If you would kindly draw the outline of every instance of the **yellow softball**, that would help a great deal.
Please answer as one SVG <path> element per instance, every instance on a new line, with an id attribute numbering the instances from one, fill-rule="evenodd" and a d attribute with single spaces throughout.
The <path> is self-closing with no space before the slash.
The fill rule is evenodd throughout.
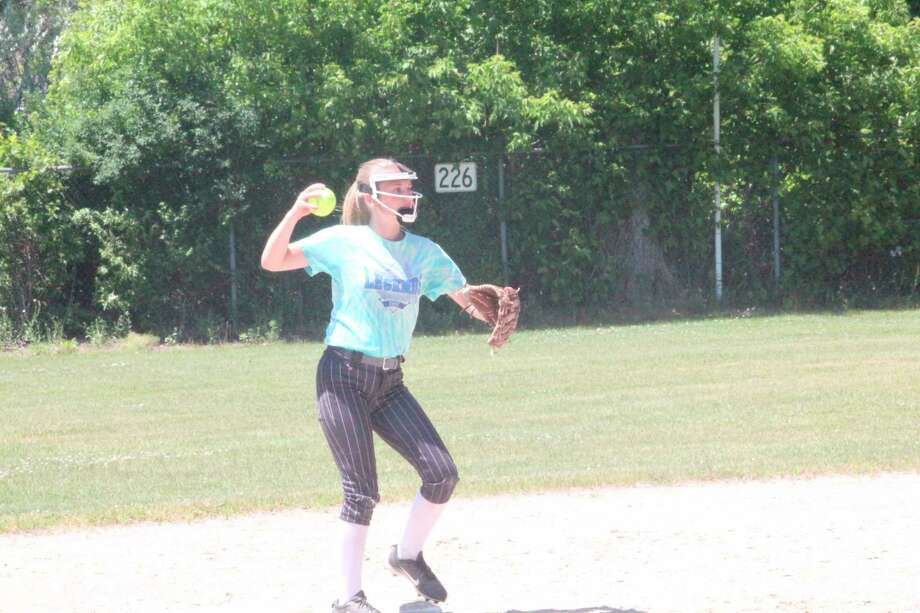
<path id="1" fill-rule="evenodd" d="M 336 197 L 333 191 L 328 188 L 324 188 L 322 195 L 311 197 L 308 200 L 309 203 L 317 207 L 311 214 L 322 217 L 327 216 L 334 211 L 336 204 Z"/>

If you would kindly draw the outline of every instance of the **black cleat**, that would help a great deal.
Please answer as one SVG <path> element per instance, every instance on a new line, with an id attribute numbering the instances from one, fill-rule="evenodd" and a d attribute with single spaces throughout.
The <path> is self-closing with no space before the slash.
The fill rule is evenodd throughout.
<path id="1" fill-rule="evenodd" d="M 424 560 L 421 552 L 415 560 L 398 558 L 397 551 L 397 545 L 392 545 L 388 559 L 388 564 L 393 574 L 405 576 L 414 586 L 419 596 L 431 601 L 439 603 L 446 601 L 447 591 Z"/>
<path id="2" fill-rule="evenodd" d="M 363 590 L 357 593 L 348 601 L 340 605 L 337 599 L 332 605 L 332 613 L 382 613 L 377 609 L 369 604 Z"/>

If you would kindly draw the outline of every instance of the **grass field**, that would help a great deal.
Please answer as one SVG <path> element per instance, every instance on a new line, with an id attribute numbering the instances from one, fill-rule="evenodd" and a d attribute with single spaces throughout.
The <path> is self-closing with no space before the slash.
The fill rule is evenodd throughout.
<path id="1" fill-rule="evenodd" d="M 920 311 L 904 311 L 708 320 L 633 326 L 522 331 L 496 356 L 490 358 L 483 334 L 416 338 L 405 367 L 407 382 L 434 420 L 461 470 L 460 496 L 645 482 L 920 470 Z M 314 370 L 321 344 L 265 344 L 79 351 L 66 354 L 0 353 L 0 532 L 61 526 L 188 518 L 276 508 L 337 506 L 340 498 L 337 474 L 314 416 Z M 395 453 L 378 443 L 381 490 L 384 502 L 411 497 L 418 484 L 414 473 Z"/>

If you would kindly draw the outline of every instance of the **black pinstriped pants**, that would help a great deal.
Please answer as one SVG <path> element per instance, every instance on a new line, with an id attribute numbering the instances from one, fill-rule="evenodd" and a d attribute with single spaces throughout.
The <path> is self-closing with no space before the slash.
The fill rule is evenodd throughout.
<path id="1" fill-rule="evenodd" d="M 422 480 L 420 493 L 429 502 L 440 504 L 448 501 L 459 479 L 456 466 L 439 435 L 419 404 L 403 383 L 402 367 L 387 371 L 379 367 L 352 362 L 335 348 L 327 347 L 318 365 L 316 378 L 318 419 L 341 475 L 344 497 L 340 518 L 351 523 L 369 525 L 374 507 L 379 500 L 377 473 L 372 433 L 376 433 L 407 460 L 415 468 Z"/>

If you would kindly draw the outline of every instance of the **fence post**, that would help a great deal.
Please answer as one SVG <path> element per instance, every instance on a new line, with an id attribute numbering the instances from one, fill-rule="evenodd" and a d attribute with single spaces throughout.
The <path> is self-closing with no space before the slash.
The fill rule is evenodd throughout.
<path id="1" fill-rule="evenodd" d="M 509 281 L 508 251 L 507 244 L 507 232 L 506 213 L 504 205 L 504 156 L 499 154 L 498 165 L 498 202 L 500 213 L 500 233 L 501 255 L 504 285 L 508 285 Z"/>
<path id="2" fill-rule="evenodd" d="M 779 198 L 779 176 L 778 163 L 775 153 L 771 159 L 771 172 L 773 180 L 772 198 L 773 220 L 773 263 L 774 281 L 778 284 L 781 278 L 781 258 L 780 254 L 781 246 Z"/>
<path id="3" fill-rule="evenodd" d="M 718 176 L 718 171 L 720 147 L 720 112 L 719 89 L 719 59 L 720 43 L 719 36 L 715 35 L 713 42 L 714 95 L 713 104 L 714 146 L 715 146 L 717 171 L 715 181 L 714 195 L 715 207 L 715 215 L 714 219 L 715 227 L 714 235 L 715 257 L 715 292 L 717 300 L 721 302 L 723 286 L 722 269 L 721 211 L 720 194 L 720 184 Z"/>
<path id="4" fill-rule="evenodd" d="M 231 339 L 236 339 L 238 334 L 237 307 L 237 290 L 238 292 L 237 283 L 236 249 L 235 240 L 235 230 L 233 222 L 231 220 L 229 231 L 229 261 L 231 281 L 230 312 L 230 321 L 231 327 L 230 331 Z"/>

